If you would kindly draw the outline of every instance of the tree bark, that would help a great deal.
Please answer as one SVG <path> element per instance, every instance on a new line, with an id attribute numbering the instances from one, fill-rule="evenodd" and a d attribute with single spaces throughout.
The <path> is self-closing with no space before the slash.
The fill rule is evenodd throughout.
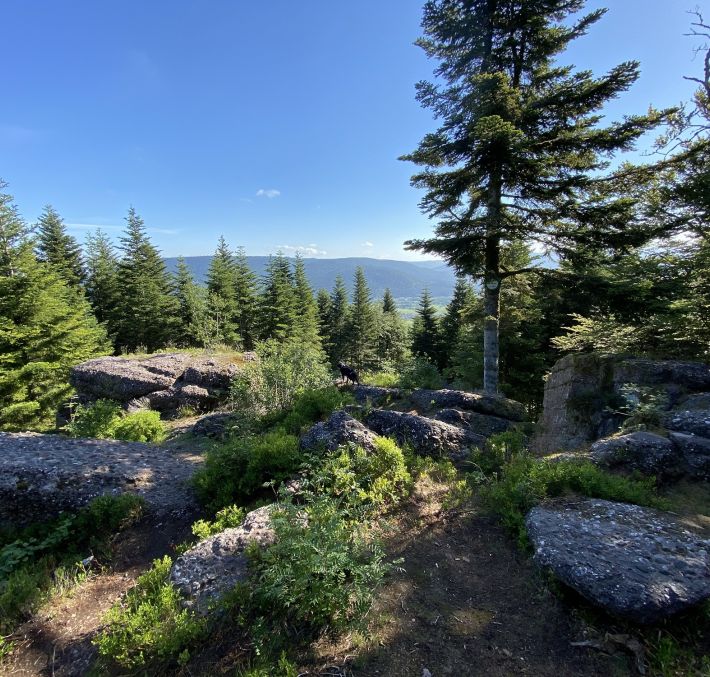
<path id="1" fill-rule="evenodd" d="M 501 201 L 501 183 L 499 178 L 494 176 L 491 180 L 489 187 L 488 212 L 488 225 L 486 230 L 485 251 L 484 310 L 484 394 L 497 396 L 499 379 L 499 337 L 500 291 L 501 280 L 500 271 L 500 231 Z"/>

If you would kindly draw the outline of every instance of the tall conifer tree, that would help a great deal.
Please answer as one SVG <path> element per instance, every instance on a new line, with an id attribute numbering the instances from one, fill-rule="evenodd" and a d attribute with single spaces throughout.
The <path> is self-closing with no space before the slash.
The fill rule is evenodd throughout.
<path id="1" fill-rule="evenodd" d="M 37 258 L 41 261 L 53 265 L 60 274 L 71 286 L 79 287 L 85 278 L 85 271 L 82 259 L 80 246 L 74 237 L 67 233 L 65 224 L 59 214 L 50 205 L 46 205 L 37 223 Z"/>
<path id="2" fill-rule="evenodd" d="M 355 275 L 352 302 L 347 314 L 346 327 L 346 341 L 348 360 L 356 369 L 366 369 L 374 365 L 376 361 L 376 330 L 374 310 L 371 303 L 371 295 L 362 267 L 357 267 Z"/>
<path id="3" fill-rule="evenodd" d="M 232 345 L 241 340 L 238 331 L 238 308 L 236 294 L 236 268 L 234 258 L 224 237 L 220 236 L 217 248 L 211 260 L 207 275 L 207 287 L 209 294 L 209 303 L 212 315 L 219 318 L 219 329 L 222 341 Z"/>
<path id="4" fill-rule="evenodd" d="M 273 338 L 279 340 L 284 340 L 292 337 L 296 320 L 296 295 L 290 261 L 279 251 L 275 256 L 269 257 L 264 284 L 264 290 L 260 301 L 261 325 L 261 335 L 263 339 Z"/>
<path id="5" fill-rule="evenodd" d="M 295 326 L 296 334 L 300 340 L 314 344 L 321 345 L 319 326 L 318 307 L 313 296 L 313 292 L 306 275 L 304 262 L 301 256 L 297 253 L 294 268 L 294 284 L 296 307 L 297 312 Z"/>
<path id="6" fill-rule="evenodd" d="M 86 242 L 86 268 L 87 274 L 85 286 L 87 295 L 98 321 L 104 324 L 110 337 L 114 337 L 117 330 L 116 324 L 119 300 L 119 288 L 118 277 L 119 263 L 113 246 L 107 234 L 99 229 L 94 233 L 89 235 Z"/>
<path id="7" fill-rule="evenodd" d="M 572 67 L 555 64 L 556 56 L 604 15 L 604 9 L 570 19 L 585 6 L 584 0 L 431 0 L 425 4 L 422 24 L 424 35 L 418 42 L 428 56 L 439 61 L 435 74 L 442 84 L 419 82 L 417 99 L 442 121 L 438 131 L 426 135 L 415 152 L 403 157 L 424 168 L 411 179 L 413 185 L 426 191 L 420 205 L 423 211 L 438 221 L 435 238 L 409 241 L 408 248 L 441 254 L 460 271 L 483 278 L 485 294 L 484 357 L 484 391 L 493 394 L 498 390 L 498 325 L 501 281 L 518 272 L 501 266 L 501 246 L 519 240 L 536 240 L 551 250 L 570 255 L 578 247 L 612 249 L 641 243 L 651 235 L 635 213 L 633 200 L 617 192 L 637 174 L 624 167 L 611 180 L 602 173 L 614 151 L 628 150 L 643 133 L 658 125 L 665 115 L 654 111 L 603 127 L 599 111 L 605 103 L 629 88 L 638 77 L 638 63 L 627 61 L 597 79 L 588 71 L 574 72 Z"/>
<path id="8" fill-rule="evenodd" d="M 473 290 L 470 284 L 467 283 L 464 277 L 458 276 L 451 301 L 447 306 L 446 311 L 440 322 L 442 355 L 442 364 L 447 367 L 451 361 L 451 356 L 456 347 L 458 339 L 459 332 L 463 324 L 462 312 L 467 305 L 471 302 L 473 295 Z"/>
<path id="9" fill-rule="evenodd" d="M 237 331 L 241 339 L 244 349 L 250 350 L 254 348 L 257 338 L 257 320 L 256 316 L 257 300 L 257 286 L 256 277 L 250 267 L 243 247 L 239 247 L 234 258 L 234 286 L 236 305 L 236 323 Z"/>
<path id="10" fill-rule="evenodd" d="M 438 366 L 441 364 L 441 338 L 438 319 L 428 289 L 424 289 L 419 304 L 415 319 L 411 329 L 411 339 L 412 353 L 416 356 L 425 357 Z"/>
<path id="11" fill-rule="evenodd" d="M 327 323 L 327 329 L 328 343 L 327 350 L 330 361 L 333 366 L 346 359 L 347 347 L 347 321 L 349 306 L 347 290 L 342 276 L 337 274 L 331 298 L 330 310 Z"/>

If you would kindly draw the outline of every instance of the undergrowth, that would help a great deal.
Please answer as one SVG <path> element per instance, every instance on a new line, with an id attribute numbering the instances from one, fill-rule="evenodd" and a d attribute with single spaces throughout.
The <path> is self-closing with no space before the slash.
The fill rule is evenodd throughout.
<path id="1" fill-rule="evenodd" d="M 71 421 L 65 428 L 66 433 L 73 437 L 82 437 L 156 443 L 163 441 L 166 435 L 165 427 L 156 411 L 140 411 L 129 414 L 125 413 L 119 404 L 111 400 L 101 399 L 88 406 L 80 405 L 76 408 Z"/>

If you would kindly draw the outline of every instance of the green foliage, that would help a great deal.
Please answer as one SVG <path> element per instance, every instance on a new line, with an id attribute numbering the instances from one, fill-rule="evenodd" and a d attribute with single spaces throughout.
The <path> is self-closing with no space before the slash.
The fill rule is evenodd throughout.
<path id="1" fill-rule="evenodd" d="M 193 524 L 191 529 L 194 536 L 201 540 L 208 538 L 213 535 L 220 533 L 226 529 L 240 526 L 244 520 L 246 513 L 244 509 L 236 505 L 232 505 L 224 508 L 216 513 L 215 519 L 211 521 L 205 520 L 198 520 Z"/>
<path id="2" fill-rule="evenodd" d="M 345 326 L 345 353 L 347 357 L 344 361 L 358 370 L 362 370 L 372 366 L 378 361 L 375 354 L 376 326 L 375 314 L 371 301 L 371 294 L 366 281 L 363 269 L 358 267 L 355 274 L 352 302 L 348 309 Z"/>
<path id="3" fill-rule="evenodd" d="M 93 640 L 98 649 L 100 657 L 108 663 L 115 663 L 125 669 L 149 669 L 153 671 L 166 667 L 177 662 L 184 663 L 189 659 L 189 650 L 206 635 L 206 621 L 183 607 L 181 595 L 168 580 L 172 563 L 170 557 L 166 556 L 162 559 L 155 560 L 151 569 L 138 578 L 136 586 L 130 590 L 122 600 L 111 608 L 105 618 L 106 628 Z"/>
<path id="4" fill-rule="evenodd" d="M 510 431 L 493 435 L 486 441 L 483 448 L 472 453 L 470 460 L 477 470 L 487 476 L 496 475 L 501 472 L 504 466 L 509 463 L 515 458 L 526 455 L 525 438 L 521 433 L 514 431 Z"/>
<path id="5" fill-rule="evenodd" d="M 101 399 L 88 406 L 79 405 L 75 411 L 71 421 L 66 427 L 67 433 L 73 437 L 87 437 L 103 439 L 118 439 L 127 441 L 150 442 L 158 443 L 165 438 L 165 427 L 161 420 L 158 412 L 152 411 L 140 411 L 129 414 L 125 414 L 119 404 L 110 400 Z"/>
<path id="6" fill-rule="evenodd" d="M 293 275 L 289 261 L 282 253 L 278 251 L 277 255 L 269 258 L 259 306 L 260 316 L 260 334 L 262 339 L 282 341 L 293 337 L 298 310 L 296 306 L 296 291 L 294 285 Z"/>
<path id="7" fill-rule="evenodd" d="M 334 411 L 354 402 L 352 395 L 333 386 L 323 388 L 303 390 L 296 396 L 290 408 L 265 417 L 264 424 L 276 424 L 290 434 L 295 435 L 301 434 L 306 427 L 325 419 Z"/>
<path id="8" fill-rule="evenodd" d="M 302 460 L 298 447 L 298 438 L 281 430 L 277 430 L 257 436 L 250 436 L 230 439 L 212 448 L 207 454 L 204 467 L 197 472 L 194 479 L 196 489 L 201 501 L 214 511 L 236 503 L 244 504 L 264 493 L 264 484 L 272 482 L 277 484 L 293 475 L 299 467 Z"/>
<path id="9" fill-rule="evenodd" d="M 400 386 L 405 389 L 415 389 L 419 388 L 432 389 L 440 389 L 443 385 L 443 378 L 437 367 L 427 359 L 422 357 L 416 357 L 403 369 L 400 378 Z"/>
<path id="10" fill-rule="evenodd" d="M 298 395 L 306 390 L 312 390 L 326 387 L 332 384 L 332 376 L 323 352 L 318 346 L 296 340 L 277 341 L 269 340 L 258 345 L 257 349 L 260 359 L 250 363 L 232 380 L 231 395 L 237 408 L 242 411 L 247 410 L 260 414 L 286 409 L 291 406 Z"/>
<path id="11" fill-rule="evenodd" d="M 380 371 L 368 372 L 364 372 L 360 374 L 362 382 L 372 386 L 383 387 L 397 387 L 400 383 L 400 374 L 391 370 L 378 370 Z"/>
<path id="12" fill-rule="evenodd" d="M 339 362 L 347 361 L 347 320 L 349 312 L 349 305 L 346 286 L 341 275 L 337 275 L 331 297 L 326 320 L 321 326 L 324 343 L 330 363 L 334 366 Z"/>
<path id="13" fill-rule="evenodd" d="M 661 426 L 662 413 L 668 409 L 668 395 L 666 391 L 660 388 L 645 387 L 634 384 L 622 384 L 619 389 L 620 396 L 623 401 L 622 412 L 628 416 L 622 425 L 624 431 L 642 430 Z"/>
<path id="14" fill-rule="evenodd" d="M 521 546 L 527 547 L 527 538 L 524 521 L 529 510 L 546 499 L 571 494 L 657 507 L 663 507 L 663 501 L 656 495 L 654 478 L 632 479 L 607 473 L 589 462 L 538 460 L 519 452 L 503 465 L 498 475 L 484 490 L 484 495 L 490 508 L 500 516 L 502 522 L 518 539 Z"/>
<path id="15" fill-rule="evenodd" d="M 81 249 L 77 241 L 66 232 L 66 227 L 61 217 L 50 205 L 46 205 L 38 221 L 37 228 L 37 259 L 50 264 L 71 287 L 78 288 L 85 278 L 85 272 L 81 255 Z"/>
<path id="16" fill-rule="evenodd" d="M 439 323 L 429 292 L 426 288 L 421 296 L 417 313 L 411 328 L 411 348 L 414 357 L 426 359 L 439 367 L 443 363 L 442 340 Z"/>
<path id="17" fill-rule="evenodd" d="M 118 271 L 118 259 L 112 243 L 108 235 L 99 229 L 94 233 L 88 233 L 85 246 L 86 256 L 86 274 L 85 291 L 97 320 L 104 325 L 109 336 L 113 340 L 117 330 L 117 311 L 119 294 Z"/>

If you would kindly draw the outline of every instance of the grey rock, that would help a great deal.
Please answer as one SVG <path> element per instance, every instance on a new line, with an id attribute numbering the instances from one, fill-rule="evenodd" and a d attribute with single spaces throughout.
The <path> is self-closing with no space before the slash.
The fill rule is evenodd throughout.
<path id="1" fill-rule="evenodd" d="M 662 422 L 667 429 L 691 434 L 699 435 L 703 437 L 710 438 L 710 409 L 693 409 L 670 412 L 663 417 Z"/>
<path id="2" fill-rule="evenodd" d="M 647 386 L 658 386 L 677 385 L 686 391 L 696 392 L 710 390 L 710 366 L 699 362 L 687 362 L 672 360 L 653 360 L 637 358 L 631 358 L 621 359 L 617 358 L 614 362 L 613 372 L 612 376 L 614 383 L 632 383 Z"/>
<path id="3" fill-rule="evenodd" d="M 177 558 L 171 569 L 170 580 L 186 598 L 186 605 L 201 614 L 206 614 L 210 606 L 238 583 L 246 580 L 248 575 L 248 562 L 245 552 L 250 544 L 256 542 L 259 546 L 264 547 L 274 542 L 275 534 L 271 521 L 274 505 L 268 505 L 248 513 L 241 527 L 230 528 L 200 542 Z"/>
<path id="4" fill-rule="evenodd" d="M 393 438 L 401 445 L 410 445 L 417 455 L 440 457 L 448 456 L 454 461 L 459 461 L 469 457 L 471 446 L 481 446 L 485 441 L 485 437 L 444 422 L 416 415 L 394 411 L 382 410 L 374 410 L 366 416 L 365 423 L 378 434 Z"/>
<path id="5" fill-rule="evenodd" d="M 176 387 L 151 393 L 144 398 L 148 401 L 150 408 L 168 415 L 178 412 L 181 407 L 189 407 L 201 411 L 208 411 L 219 404 L 219 398 L 207 389 L 196 385 L 181 385 Z"/>
<path id="6" fill-rule="evenodd" d="M 368 403 L 373 406 L 381 406 L 393 400 L 401 399 L 402 393 L 398 388 L 391 388 L 362 385 L 355 385 L 352 390 L 353 395 L 357 403 L 362 405 Z"/>
<path id="7" fill-rule="evenodd" d="M 710 393 L 696 393 L 689 395 L 683 399 L 679 406 L 677 408 L 680 410 L 691 410 L 698 409 L 710 411 Z"/>
<path id="8" fill-rule="evenodd" d="M 461 411 L 457 409 L 446 408 L 439 411 L 433 418 L 454 425 L 461 426 L 479 435 L 486 437 L 507 431 L 514 427 L 515 424 L 509 420 L 498 417 L 470 411 Z"/>
<path id="9" fill-rule="evenodd" d="M 631 505 L 591 499 L 572 504 L 561 504 L 533 508 L 525 521 L 535 552 L 535 561 L 590 601 L 614 615 L 642 624 L 656 623 L 685 610 L 710 598 L 710 542 L 688 531 L 666 513 Z"/>
<path id="10" fill-rule="evenodd" d="M 300 439 L 300 448 L 305 451 L 334 450 L 340 446 L 351 443 L 370 451 L 374 450 L 375 434 L 359 421 L 343 411 L 336 411 L 324 422 L 320 422 L 311 427 Z"/>
<path id="11" fill-rule="evenodd" d="M 599 465 L 611 468 L 619 468 L 630 472 L 637 471 L 652 475 L 673 475 L 682 474 L 679 465 L 680 456 L 674 446 L 668 438 L 648 432 L 635 432 L 628 434 L 605 439 L 598 441 L 592 445 L 590 455 L 592 461 Z"/>
<path id="12" fill-rule="evenodd" d="M 426 410 L 432 408 L 453 408 L 477 412 L 483 414 L 495 416 L 513 421 L 524 421 L 526 417 L 525 406 L 516 401 L 502 397 L 496 397 L 469 392 L 443 389 L 439 390 L 420 389 L 413 392 L 411 396 L 412 401 L 419 409 Z"/>
<path id="13" fill-rule="evenodd" d="M 681 459 L 680 463 L 683 470 L 689 477 L 706 481 L 710 480 L 710 439 L 702 437 L 675 432 L 671 432 L 669 436 L 674 447 L 679 453 Z"/>
<path id="14" fill-rule="evenodd" d="M 31 433 L 0 433 L 0 526 L 19 526 L 56 517 L 63 511 L 75 511 L 99 495 L 129 492 L 143 496 L 151 510 L 160 515 L 178 514 L 196 506 L 189 480 L 203 460 L 196 455 L 172 453 L 167 449 L 147 444 L 109 440 L 67 438 L 62 436 Z"/>
<path id="15" fill-rule="evenodd" d="M 195 422 L 192 428 L 192 433 L 196 435 L 201 436 L 219 439 L 225 435 L 228 425 L 233 418 L 232 414 L 228 413 L 214 413 L 203 416 Z"/>

